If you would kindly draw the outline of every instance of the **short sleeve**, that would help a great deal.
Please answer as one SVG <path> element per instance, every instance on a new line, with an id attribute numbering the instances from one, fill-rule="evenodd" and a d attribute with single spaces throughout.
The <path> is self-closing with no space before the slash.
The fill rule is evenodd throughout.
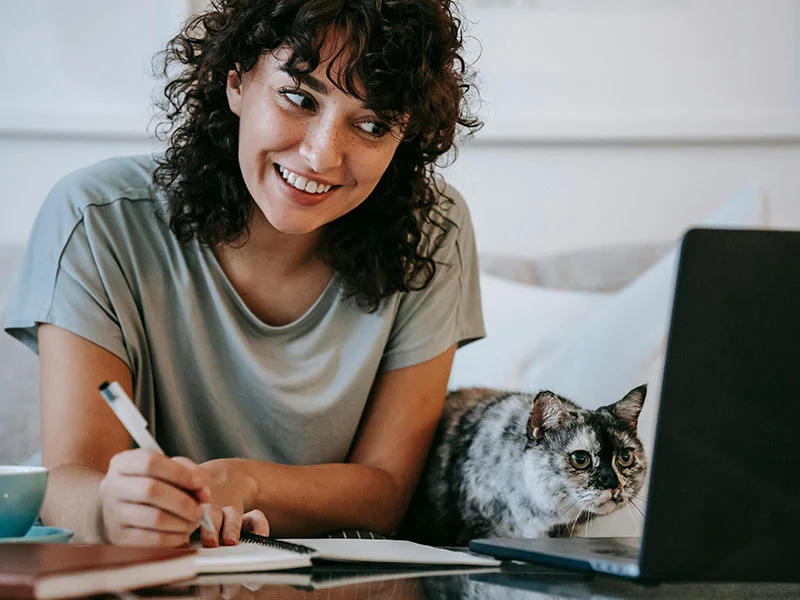
<path id="1" fill-rule="evenodd" d="M 117 317 L 104 285 L 81 211 L 73 211 L 74 205 L 65 197 L 79 192 L 68 182 L 62 181 L 53 189 L 38 216 L 31 234 L 11 300 L 5 326 L 7 332 L 38 354 L 37 328 L 39 323 L 50 323 L 76 334 L 108 350 L 130 365 Z"/>
<path id="2" fill-rule="evenodd" d="M 460 347 L 485 336 L 480 293 L 479 272 L 474 232 L 468 209 L 461 195 L 449 185 L 444 194 L 454 202 L 449 206 L 443 226 L 446 230 L 444 242 L 434 256 L 436 271 L 433 278 L 425 288 L 405 293 L 401 299 L 380 367 L 381 371 L 393 370 L 418 364 L 434 358 L 456 343 Z"/>

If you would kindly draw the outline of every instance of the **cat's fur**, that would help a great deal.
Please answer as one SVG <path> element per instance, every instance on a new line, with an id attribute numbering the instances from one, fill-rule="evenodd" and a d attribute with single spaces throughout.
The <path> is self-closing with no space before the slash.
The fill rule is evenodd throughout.
<path id="1" fill-rule="evenodd" d="M 575 526 L 595 516 L 608 514 L 636 498 L 643 484 L 646 467 L 645 453 L 637 434 L 638 419 L 646 394 L 646 385 L 632 390 L 616 403 L 593 410 L 587 410 L 547 390 L 536 395 L 472 388 L 450 393 L 419 485 L 398 534 L 404 538 L 435 545 L 465 545 L 470 539 L 489 537 L 537 537 L 572 534 Z M 577 450 L 591 454 L 591 466 L 578 470 L 570 461 L 571 454 L 578 463 L 589 464 L 585 454 L 573 455 Z M 623 449 L 633 453 L 633 463 L 627 467 L 620 466 L 631 458 Z"/>

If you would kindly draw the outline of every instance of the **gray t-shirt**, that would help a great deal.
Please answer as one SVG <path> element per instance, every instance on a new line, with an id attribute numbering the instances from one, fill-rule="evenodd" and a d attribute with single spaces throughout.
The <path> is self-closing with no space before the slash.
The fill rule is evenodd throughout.
<path id="1" fill-rule="evenodd" d="M 235 290 L 209 248 L 197 242 L 180 244 L 166 223 L 164 202 L 155 198 L 152 188 L 153 156 L 114 158 L 65 176 L 51 191 L 36 219 L 6 322 L 6 331 L 37 352 L 37 323 L 53 323 L 110 351 L 129 365 L 134 381 L 134 399 L 167 454 L 187 456 L 197 462 L 226 457 L 243 457 L 298 465 L 345 461 L 376 374 L 428 361 L 455 343 L 461 345 L 484 336 L 473 228 L 464 201 L 451 187 L 447 194 L 456 201 L 448 213 L 446 242 L 436 253 L 437 275 L 424 290 L 393 294 L 371 315 L 345 297 L 337 275 L 303 316 L 284 326 L 270 326 L 255 317 Z M 97 394 L 98 409 L 104 400 Z"/>

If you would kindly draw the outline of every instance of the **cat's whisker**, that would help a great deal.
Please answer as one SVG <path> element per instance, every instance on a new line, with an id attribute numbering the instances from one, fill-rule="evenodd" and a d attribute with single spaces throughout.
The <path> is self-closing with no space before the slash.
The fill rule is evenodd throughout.
<path id="1" fill-rule="evenodd" d="M 634 495 L 629 498 L 629 503 L 637 507 L 637 508 L 641 508 L 636 503 L 636 501 L 639 501 L 646 505 L 646 499 L 643 497 L 639 495 Z"/>
<path id="2" fill-rule="evenodd" d="M 577 499 L 571 501 L 567 504 L 559 511 L 559 515 L 568 522 L 570 518 L 570 512 L 573 508 L 577 506 L 578 508 L 577 514 L 575 518 L 576 522 L 580 517 L 583 511 L 581 507 L 582 499 Z M 572 529 L 574 530 L 575 525 L 574 523 Z M 570 536 L 572 535 L 570 532 Z"/>
<path id="3" fill-rule="evenodd" d="M 579 517 L 576 517 L 571 527 L 569 537 L 573 537 L 575 527 L 576 527 Z"/>
<path id="4" fill-rule="evenodd" d="M 634 514 L 632 508 L 631 508 L 634 504 L 630 503 L 626 505 L 627 511 L 637 533 L 637 535 L 641 537 L 642 531 L 635 519 Z"/>
<path id="5" fill-rule="evenodd" d="M 572 508 L 580 504 L 580 500 L 573 500 L 565 505 L 562 509 L 560 514 L 562 514 L 566 517 L 569 513 Z"/>
<path id="6" fill-rule="evenodd" d="M 585 524 L 584 537 L 590 537 L 589 534 L 590 523 L 594 515 L 590 512 L 589 515 Z"/>
<path id="7" fill-rule="evenodd" d="M 639 515 L 641 516 L 642 520 L 643 523 L 645 519 L 645 515 L 643 511 L 633 502 L 628 502 L 628 506 L 636 510 Z"/>
<path id="8" fill-rule="evenodd" d="M 578 504 L 579 508 L 580 509 L 574 521 L 570 530 L 570 534 L 569 537 L 573 537 L 574 531 L 577 524 L 583 512 L 583 509 L 580 503 L 579 505 Z"/>

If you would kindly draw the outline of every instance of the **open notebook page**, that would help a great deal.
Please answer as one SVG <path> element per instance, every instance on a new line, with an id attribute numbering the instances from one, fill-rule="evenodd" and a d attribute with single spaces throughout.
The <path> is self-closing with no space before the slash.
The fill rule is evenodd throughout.
<path id="1" fill-rule="evenodd" d="M 198 544 L 193 545 L 198 549 L 197 558 L 198 573 L 234 573 L 256 571 L 268 571 L 301 568 L 311 566 L 310 556 L 294 552 L 253 543 L 241 543 L 234 546 L 222 546 L 214 548 L 204 548 Z"/>
<path id="2" fill-rule="evenodd" d="M 315 548 L 317 552 L 312 555 L 312 559 L 317 560 L 413 565 L 491 566 L 500 566 L 500 561 L 493 558 L 472 554 L 467 551 L 453 551 L 402 540 L 321 538 L 323 539 L 290 539 L 284 540 Z"/>
<path id="3" fill-rule="evenodd" d="M 492 567 L 501 564 L 496 559 L 464 552 L 448 550 L 401 540 L 395 540 L 305 538 L 301 539 L 284 540 L 313 548 L 315 552 L 308 554 L 301 554 L 296 552 L 254 543 L 243 542 L 235 546 L 223 546 L 215 548 L 203 548 L 198 545 L 197 566 L 200 573 L 223 573 L 257 571 L 269 571 L 307 567 L 314 561 L 324 560 L 337 562 L 427 566 L 431 565 Z"/>

